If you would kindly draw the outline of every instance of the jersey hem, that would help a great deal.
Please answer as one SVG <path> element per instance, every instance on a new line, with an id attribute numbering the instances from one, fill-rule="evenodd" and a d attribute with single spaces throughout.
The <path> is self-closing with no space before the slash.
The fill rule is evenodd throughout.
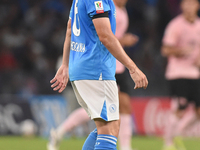
<path id="1" fill-rule="evenodd" d="M 116 81 L 116 79 L 114 78 L 102 78 L 102 80 L 99 80 L 99 78 L 89 78 L 91 79 L 87 78 L 70 78 L 71 83 L 72 81 L 83 80 L 96 80 L 100 81 L 107 80 L 111 80 Z"/>

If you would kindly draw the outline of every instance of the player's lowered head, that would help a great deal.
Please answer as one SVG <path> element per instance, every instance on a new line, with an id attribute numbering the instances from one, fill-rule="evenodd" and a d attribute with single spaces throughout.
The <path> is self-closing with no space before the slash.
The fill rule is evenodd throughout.
<path id="1" fill-rule="evenodd" d="M 200 7 L 199 1 L 197 0 L 182 0 L 181 3 L 181 9 L 183 14 L 187 21 L 192 22 L 190 23 L 194 22 L 197 16 L 198 11 Z"/>
<path id="2" fill-rule="evenodd" d="M 128 0 L 113 0 L 116 6 L 121 7 L 119 8 L 124 7 L 125 7 L 126 4 Z"/>

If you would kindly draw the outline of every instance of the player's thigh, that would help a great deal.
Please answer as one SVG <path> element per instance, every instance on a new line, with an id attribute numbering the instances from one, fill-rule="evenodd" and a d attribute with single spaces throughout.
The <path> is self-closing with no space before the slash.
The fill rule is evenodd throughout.
<path id="1" fill-rule="evenodd" d="M 120 91 L 119 94 L 119 107 L 120 113 L 126 114 L 130 114 L 131 112 L 131 105 L 130 96 L 126 93 Z"/>

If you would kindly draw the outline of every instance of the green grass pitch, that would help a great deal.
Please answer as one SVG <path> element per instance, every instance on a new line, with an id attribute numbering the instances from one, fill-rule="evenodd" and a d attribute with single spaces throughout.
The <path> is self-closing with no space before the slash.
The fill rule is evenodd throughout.
<path id="1" fill-rule="evenodd" d="M 47 139 L 39 138 L 27 138 L 23 137 L 7 136 L 1 136 L 0 139 L 0 150 L 46 150 L 46 147 Z M 136 150 L 161 150 L 163 141 L 162 140 L 161 138 L 153 137 L 147 137 L 135 136 L 137 137 L 133 137 L 132 142 L 133 148 Z M 63 140 L 60 147 L 60 150 L 81 150 L 81 148 L 83 144 L 85 139 L 65 139 L 67 140 Z M 200 139 L 195 138 L 189 139 L 189 138 L 183 140 L 187 149 L 188 150 L 200 150 Z"/>

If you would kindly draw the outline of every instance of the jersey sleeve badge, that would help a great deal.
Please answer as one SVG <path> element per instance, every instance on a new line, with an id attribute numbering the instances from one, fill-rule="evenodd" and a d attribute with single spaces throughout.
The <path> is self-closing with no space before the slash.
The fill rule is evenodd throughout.
<path id="1" fill-rule="evenodd" d="M 103 2 L 101 1 L 96 1 L 94 2 L 95 4 L 96 12 L 97 14 L 104 13 Z"/>

